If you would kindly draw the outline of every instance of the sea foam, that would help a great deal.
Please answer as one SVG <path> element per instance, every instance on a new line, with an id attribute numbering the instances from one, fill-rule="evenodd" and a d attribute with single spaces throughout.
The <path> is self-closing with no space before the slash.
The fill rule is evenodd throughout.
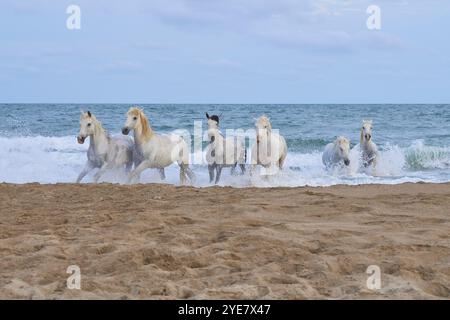
<path id="1" fill-rule="evenodd" d="M 236 169 L 237 175 L 230 175 L 230 168 L 225 168 L 222 175 L 220 186 L 247 187 L 264 187 L 327 186 L 339 184 L 369 184 L 373 183 L 392 184 L 408 182 L 450 182 L 450 148 L 442 147 L 428 146 L 421 140 L 416 140 L 408 147 L 402 148 L 396 145 L 387 144 L 381 148 L 375 172 L 361 168 L 359 147 L 355 146 L 351 151 L 350 156 L 351 163 L 349 168 L 339 168 L 332 170 L 326 170 L 321 159 L 322 154 L 319 150 L 305 153 L 295 152 L 288 153 L 283 171 L 269 176 L 249 175 L 248 170 L 245 175 L 240 175 L 240 168 Z M 84 145 L 77 144 L 75 136 L 52 137 L 32 136 L 22 137 L 0 137 L 0 182 L 15 183 L 73 183 L 86 162 L 86 151 L 89 144 L 88 140 Z M 179 184 L 178 166 L 174 164 L 166 169 L 167 180 L 161 181 L 156 170 L 148 170 L 143 173 L 140 183 L 166 183 Z M 195 186 L 200 187 L 210 186 L 208 172 L 206 166 L 197 164 L 192 167 L 196 175 Z M 126 174 L 118 169 L 105 174 L 101 181 L 115 183 L 124 183 L 126 179 Z M 92 182 L 94 171 L 86 177 L 85 182 Z M 204 158 L 204 152 L 200 155 L 191 155 L 191 158 Z"/>

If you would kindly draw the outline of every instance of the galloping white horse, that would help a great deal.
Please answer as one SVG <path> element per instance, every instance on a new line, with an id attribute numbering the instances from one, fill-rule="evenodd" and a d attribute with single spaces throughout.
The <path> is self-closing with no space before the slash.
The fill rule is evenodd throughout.
<path id="1" fill-rule="evenodd" d="M 131 168 L 133 163 L 133 142 L 131 138 L 122 136 L 114 137 L 110 137 L 104 129 L 101 124 L 91 112 L 87 111 L 86 113 L 82 112 L 80 119 L 80 130 L 77 139 L 79 144 L 83 144 L 86 138 L 90 136 L 90 145 L 87 154 L 88 160 L 85 167 L 78 177 L 76 182 L 79 183 L 92 169 L 97 168 L 101 169 L 94 175 L 94 181 L 97 182 L 103 173 L 108 169 L 116 168 L 125 166 L 125 167 L 128 172 Z"/>
<path id="2" fill-rule="evenodd" d="M 349 140 L 342 136 L 337 138 L 334 142 L 327 145 L 324 152 L 322 156 L 322 161 L 324 165 L 328 168 L 337 165 L 343 164 L 348 167 L 350 164 L 349 156 L 350 144 Z"/>
<path id="3" fill-rule="evenodd" d="M 129 110 L 127 114 L 127 119 L 122 130 L 123 135 L 128 135 L 131 130 L 134 130 L 134 134 L 135 152 L 141 160 L 140 164 L 132 171 L 129 177 L 129 182 L 139 178 L 141 173 L 148 168 L 156 168 L 162 170 L 176 161 L 180 167 L 180 184 L 186 184 L 186 174 L 192 184 L 194 178 L 194 174 L 189 167 L 189 147 L 185 141 L 181 136 L 173 134 L 169 136 L 156 134 L 150 126 L 147 118 L 142 110 L 134 107 Z"/>
<path id="4" fill-rule="evenodd" d="M 262 116 L 255 122 L 256 130 L 256 144 L 254 144 L 252 148 L 251 171 L 252 174 L 258 164 L 266 168 L 270 168 L 277 165 L 281 171 L 282 168 L 287 155 L 287 145 L 284 137 L 272 131 L 272 127 L 269 118 Z"/>
<path id="5" fill-rule="evenodd" d="M 208 132 L 209 144 L 207 148 L 206 157 L 209 172 L 210 182 L 214 181 L 214 170 L 216 170 L 216 174 L 215 183 L 217 184 L 220 179 L 222 168 L 226 166 L 230 166 L 233 174 L 238 163 L 243 174 L 245 173 L 246 151 L 243 139 L 239 139 L 238 137 L 230 137 L 225 139 L 219 131 L 219 118 L 217 115 L 209 116 L 208 112 L 206 114 L 208 125 Z"/>
<path id="6" fill-rule="evenodd" d="M 377 162 L 378 153 L 378 149 L 376 145 L 372 140 L 372 134 L 373 124 L 372 120 L 363 120 L 360 136 L 360 147 L 362 155 L 363 166 L 368 167 L 370 166 L 375 167 Z"/>

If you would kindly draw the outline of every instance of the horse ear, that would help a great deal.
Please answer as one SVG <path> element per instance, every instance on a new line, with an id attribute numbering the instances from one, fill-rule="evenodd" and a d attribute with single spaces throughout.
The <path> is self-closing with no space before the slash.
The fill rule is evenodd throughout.
<path id="1" fill-rule="evenodd" d="M 206 118 L 209 119 L 210 119 L 210 117 L 208 113 L 206 111 Z"/>
<path id="2" fill-rule="evenodd" d="M 87 113 L 88 117 L 92 117 L 92 115 L 90 111 L 87 111 Z"/>

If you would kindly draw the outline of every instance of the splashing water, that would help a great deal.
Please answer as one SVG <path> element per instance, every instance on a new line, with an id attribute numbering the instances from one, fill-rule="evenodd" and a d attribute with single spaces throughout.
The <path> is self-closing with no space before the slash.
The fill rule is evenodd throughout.
<path id="1" fill-rule="evenodd" d="M 450 136 L 445 132 L 450 132 L 450 106 L 427 106 L 429 112 L 423 115 L 421 123 L 417 125 L 416 116 L 425 106 L 397 106 L 372 105 L 368 106 L 334 106 L 330 105 L 296 106 L 254 105 L 250 106 L 212 105 L 193 106 L 189 105 L 163 106 L 149 105 L 143 107 L 150 116 L 152 125 L 159 132 L 169 132 L 182 127 L 192 132 L 194 120 L 203 119 L 205 111 L 224 115 L 221 121 L 223 133 L 228 128 L 253 128 L 253 118 L 262 114 L 268 115 L 274 125 L 286 138 L 289 150 L 283 171 L 268 177 L 245 175 L 230 175 L 229 167 L 224 169 L 220 185 L 237 187 L 326 186 L 341 184 L 366 184 L 373 183 L 392 184 L 408 182 L 450 182 Z M 68 105 L 0 105 L 0 182 L 19 183 L 37 182 L 42 183 L 72 183 L 85 165 L 88 143 L 79 146 L 76 141 L 80 106 Z M 322 153 L 326 144 L 334 140 L 337 135 L 346 135 L 353 143 L 349 167 L 326 170 L 322 162 Z M 362 168 L 358 144 L 360 120 L 364 118 L 374 118 L 374 141 L 379 148 L 376 170 Z M 129 106 L 94 105 L 90 108 L 111 132 L 119 132 L 124 120 L 124 115 Z M 196 187 L 211 186 L 206 165 L 194 165 L 193 169 L 197 177 Z M 101 181 L 119 183 L 126 181 L 125 173 L 116 170 L 105 174 Z M 178 167 L 172 164 L 166 171 L 167 178 L 164 183 L 179 184 Z M 158 172 L 154 170 L 146 170 L 142 176 L 141 183 L 161 183 Z M 87 176 L 86 181 L 91 183 L 94 172 Z M 339 107 L 339 113 L 333 112 Z"/>

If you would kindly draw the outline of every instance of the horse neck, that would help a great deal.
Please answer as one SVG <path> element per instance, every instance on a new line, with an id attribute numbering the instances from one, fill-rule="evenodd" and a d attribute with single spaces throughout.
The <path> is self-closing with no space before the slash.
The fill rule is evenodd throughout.
<path id="1" fill-rule="evenodd" d="M 209 133 L 209 135 L 214 136 L 214 143 L 219 143 L 217 142 L 223 141 L 224 138 L 223 137 L 219 130 L 215 127 L 212 127 L 208 129 Z"/>
<path id="2" fill-rule="evenodd" d="M 147 120 L 146 119 L 140 122 L 142 123 L 134 130 L 134 138 L 137 143 L 142 144 L 147 142 L 154 137 L 154 132 Z"/>
<path id="3" fill-rule="evenodd" d="M 333 144 L 333 147 L 336 151 L 339 147 L 339 142 L 337 141 L 336 140 Z"/>
<path id="4" fill-rule="evenodd" d="M 373 146 L 373 142 L 371 141 L 372 140 L 368 141 L 364 139 L 363 135 L 361 135 L 361 139 L 360 144 L 361 149 L 363 149 L 367 151 L 371 151 L 375 148 Z"/>
<path id="5" fill-rule="evenodd" d="M 100 122 L 96 121 L 94 123 L 94 133 L 91 137 L 90 141 L 90 145 L 97 151 L 100 147 L 102 143 L 108 143 L 109 141 L 109 137 L 107 133 L 103 128 Z"/>

